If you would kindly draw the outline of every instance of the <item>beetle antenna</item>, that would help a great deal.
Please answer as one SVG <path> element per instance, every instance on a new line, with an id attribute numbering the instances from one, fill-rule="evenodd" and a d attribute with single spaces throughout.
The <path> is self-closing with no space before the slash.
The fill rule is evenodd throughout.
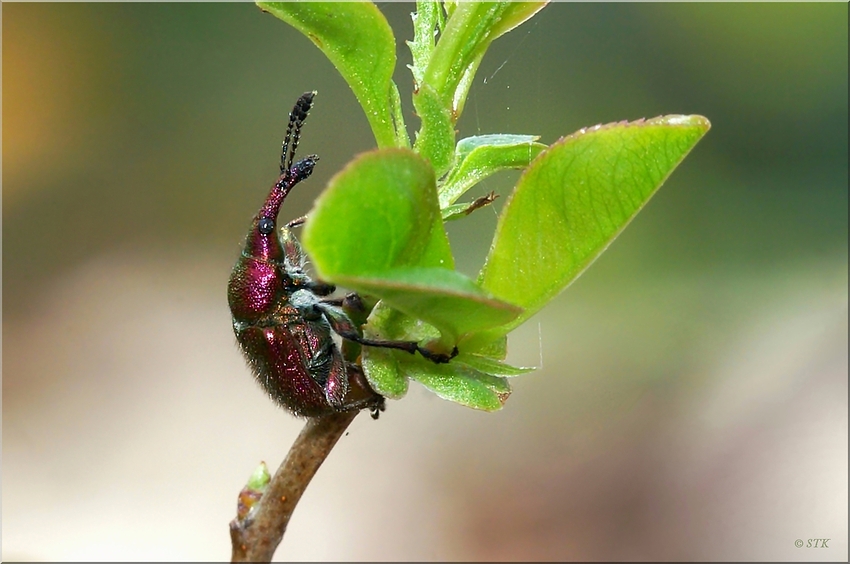
<path id="1" fill-rule="evenodd" d="M 300 138 L 301 129 L 311 107 L 316 91 L 302 93 L 289 115 L 289 121 L 285 137 L 282 145 L 280 165 L 280 172 L 282 176 L 288 175 L 293 163 L 295 154 Z"/>

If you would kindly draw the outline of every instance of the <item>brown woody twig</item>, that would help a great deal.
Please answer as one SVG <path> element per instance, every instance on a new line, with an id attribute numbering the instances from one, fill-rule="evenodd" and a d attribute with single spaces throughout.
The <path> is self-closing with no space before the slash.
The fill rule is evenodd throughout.
<path id="1" fill-rule="evenodd" d="M 282 539 L 291 516 L 301 496 L 314 475 L 359 411 L 349 411 L 310 419 L 295 441 L 286 457 L 271 480 L 258 503 L 245 520 L 235 519 L 229 524 L 232 546 L 232 562 L 269 562 Z"/>

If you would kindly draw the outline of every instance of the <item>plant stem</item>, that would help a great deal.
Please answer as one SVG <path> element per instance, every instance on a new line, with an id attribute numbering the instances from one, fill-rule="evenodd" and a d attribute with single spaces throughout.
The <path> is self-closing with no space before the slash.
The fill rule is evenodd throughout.
<path id="1" fill-rule="evenodd" d="M 230 524 L 232 548 L 232 562 L 270 562 L 275 550 L 281 541 L 293 512 L 305 489 L 338 440 L 360 411 L 350 411 L 310 419 L 295 441 L 251 514 L 244 520 L 234 519 Z"/>

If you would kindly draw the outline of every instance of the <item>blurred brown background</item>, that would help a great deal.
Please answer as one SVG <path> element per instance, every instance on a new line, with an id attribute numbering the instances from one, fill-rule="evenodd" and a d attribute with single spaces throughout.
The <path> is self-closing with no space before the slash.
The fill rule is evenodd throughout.
<path id="1" fill-rule="evenodd" d="M 461 137 L 481 133 L 535 133 L 548 143 L 585 125 L 671 113 L 700 113 L 710 118 L 714 127 L 641 214 L 587 273 L 511 338 L 509 361 L 543 368 L 515 381 L 515 392 L 503 411 L 487 415 L 444 402 L 416 385 L 376 423 L 361 415 L 307 490 L 277 556 L 285 560 L 561 559 L 846 560 L 848 523 L 847 250 L 848 198 L 848 4 L 670 4 L 588 5 L 557 3 L 495 43 L 484 60 L 459 127 Z M 2 556 L 4 560 L 222 560 L 230 557 L 227 523 L 235 514 L 236 495 L 260 459 L 276 467 L 303 424 L 273 406 L 251 379 L 233 340 L 224 288 L 244 233 L 273 179 L 288 109 L 304 90 L 320 91 L 301 146 L 322 156 L 316 174 L 286 202 L 286 217 L 304 214 L 325 182 L 354 155 L 374 146 L 366 121 L 350 90 L 309 40 L 250 4 L 38 4 L 3 4 L 3 367 Z M 498 207 L 449 226 L 460 269 L 475 274 L 488 247 Z M 416 124 L 409 103 L 410 4 L 381 4 L 399 40 L 398 81 L 412 128 Z M 506 197 L 517 175 L 505 174 L 474 188 L 476 197 L 494 189 Z M 828 549 L 796 548 L 795 541 L 829 537 Z"/>

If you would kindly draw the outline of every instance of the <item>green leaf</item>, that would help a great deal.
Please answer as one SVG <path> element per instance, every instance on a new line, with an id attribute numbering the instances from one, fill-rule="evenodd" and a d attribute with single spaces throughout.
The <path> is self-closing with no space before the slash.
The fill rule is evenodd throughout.
<path id="1" fill-rule="evenodd" d="M 399 358 L 399 353 L 395 353 L 402 371 L 412 379 L 418 381 L 441 398 L 472 408 L 487 411 L 495 411 L 501 409 L 511 393 L 510 384 L 503 378 L 484 374 L 468 367 L 453 363 L 436 365 L 418 357 Z"/>
<path id="2" fill-rule="evenodd" d="M 444 222 L 452 221 L 459 219 L 468 215 L 467 211 L 468 211 L 471 203 L 463 203 L 452 205 L 442 208 L 441 213 Z"/>
<path id="3" fill-rule="evenodd" d="M 418 342 L 429 341 L 439 338 L 439 331 L 421 321 L 408 316 L 379 301 L 370 314 L 363 331 L 366 338 L 384 340 L 413 340 Z M 394 354 L 400 352 L 384 348 L 366 347 L 362 348 L 361 364 L 367 379 L 374 390 L 389 399 L 398 399 L 404 396 L 408 389 L 408 378 L 397 360 L 397 356 L 404 357 L 407 353 Z"/>
<path id="4" fill-rule="evenodd" d="M 502 335 L 492 340 L 480 339 L 472 339 L 465 342 L 463 346 L 465 353 L 474 354 L 480 356 L 484 356 L 493 359 L 505 360 L 507 353 L 507 335 Z"/>
<path id="5" fill-rule="evenodd" d="M 358 276 L 337 276 L 332 281 L 359 292 L 379 297 L 383 302 L 415 319 L 420 319 L 438 329 L 444 337 L 448 350 L 465 335 L 504 325 L 522 313 L 521 308 L 494 298 L 469 279 L 457 271 L 439 268 L 396 268 Z"/>
<path id="6" fill-rule="evenodd" d="M 399 399 L 407 393 L 409 377 L 418 380 L 443 398 L 476 408 L 490 410 L 498 409 L 504 402 L 510 392 L 509 384 L 501 376 L 512 376 L 529 369 L 515 368 L 493 359 L 492 357 L 504 358 L 506 338 L 502 337 L 491 343 L 489 348 L 481 353 L 489 357 L 463 352 L 446 365 L 438 365 L 404 352 L 367 346 L 362 348 L 362 366 L 366 377 L 373 389 L 388 398 Z M 421 341 L 434 337 L 434 330 L 430 326 L 390 308 L 381 302 L 374 309 L 364 330 L 366 337 L 374 339 L 410 339 Z"/>
<path id="7" fill-rule="evenodd" d="M 445 208 L 454 202 L 470 188 L 485 178 L 500 170 L 524 168 L 547 147 L 540 143 L 535 143 L 539 136 L 496 134 L 470 137 L 459 141 L 455 150 L 455 167 L 448 179 L 440 186 L 438 195 L 441 208 Z"/>
<path id="8" fill-rule="evenodd" d="M 428 341 L 439 338 L 439 331 L 426 324 L 404 314 L 379 301 L 369 315 L 368 321 L 363 330 L 364 336 L 371 339 Z M 399 399 L 405 395 L 408 389 L 408 377 L 403 373 L 394 353 L 399 351 L 366 346 L 362 348 L 361 364 L 371 387 L 377 392 L 391 399 Z"/>
<path id="9" fill-rule="evenodd" d="M 437 205 L 433 171 L 419 156 L 407 149 L 385 149 L 362 154 L 331 180 L 328 187 L 316 201 L 305 226 L 304 245 L 319 276 L 323 279 L 378 298 L 414 318 L 423 320 L 438 329 L 448 350 L 461 338 L 467 334 L 503 325 L 521 314 L 521 309 L 491 296 L 470 279 L 451 269 L 453 261 Z"/>
<path id="10" fill-rule="evenodd" d="M 548 0 L 540 2 L 509 2 L 505 10 L 489 31 L 487 41 L 483 43 L 477 54 L 471 60 L 457 84 L 453 96 L 452 105 L 456 119 L 461 115 L 476 72 L 490 43 L 500 36 L 510 31 L 525 21 L 529 19 L 548 4 Z"/>
<path id="11" fill-rule="evenodd" d="M 465 107 L 465 103 L 474 80 L 475 76 L 486 51 L 481 49 L 466 68 L 460 78 L 454 91 L 451 102 L 451 107 L 455 122 L 458 120 Z"/>
<path id="12" fill-rule="evenodd" d="M 483 373 L 503 377 L 514 377 L 534 371 L 537 368 L 531 367 L 516 367 L 486 356 L 462 352 L 452 360 L 452 362 L 462 364 Z"/>
<path id="13" fill-rule="evenodd" d="M 403 374 L 392 350 L 384 348 L 370 347 L 363 347 L 361 355 L 361 363 L 365 377 L 374 391 L 389 399 L 400 399 L 407 393 L 409 385 L 409 379 Z"/>
<path id="14" fill-rule="evenodd" d="M 453 9 L 425 71 L 422 82 L 431 86 L 440 98 L 452 110 L 454 123 L 462 112 L 462 105 L 457 105 L 456 101 L 462 102 L 465 97 L 465 92 L 460 96 L 456 95 L 459 85 L 464 82 L 466 90 L 471 82 L 469 68 L 475 69 L 492 41 L 525 21 L 545 6 L 545 2 L 458 2 Z"/>
<path id="15" fill-rule="evenodd" d="M 415 266 L 453 268 L 453 260 L 438 208 L 433 170 L 423 159 L 409 149 L 382 149 L 360 155 L 330 180 L 327 188 L 316 200 L 306 223 L 303 236 L 304 245 L 319 276 L 334 283 L 341 278 L 376 273 L 398 267 Z"/>
<path id="16" fill-rule="evenodd" d="M 372 2 L 256 2 L 259 7 L 298 29 L 320 48 L 348 83 L 365 112 L 379 147 L 403 146 L 407 135 L 403 123 L 399 123 L 400 113 L 394 118 L 392 110 L 392 98 L 396 87 L 391 78 L 396 64 L 395 41 L 392 31 L 384 16 Z"/>
<path id="17" fill-rule="evenodd" d="M 491 29 L 490 36 L 491 41 L 512 30 L 520 25 L 532 17 L 547 5 L 549 0 L 544 1 L 530 2 L 509 2 L 508 8 L 502 14 L 499 20 Z"/>
<path id="18" fill-rule="evenodd" d="M 390 96 L 390 109 L 396 136 L 395 146 L 409 148 L 410 146 L 410 141 L 403 117 L 403 109 L 399 92 L 396 84 L 391 81 Z"/>
<path id="19" fill-rule="evenodd" d="M 507 7 L 508 2 L 459 2 L 447 22 L 423 76 L 422 83 L 430 85 L 449 109 L 455 91 L 467 68 L 485 51 L 490 42 L 489 33 Z"/>
<path id="20" fill-rule="evenodd" d="M 416 12 L 411 14 L 414 30 L 414 40 L 406 42 L 411 52 L 413 64 L 408 65 L 414 77 L 415 87 L 422 83 L 423 76 L 429 60 L 436 44 L 436 35 L 444 24 L 443 8 L 440 2 L 429 0 L 418 0 Z"/>
<path id="21" fill-rule="evenodd" d="M 454 127 L 463 110 L 464 104 L 475 73 L 489 45 L 495 38 L 522 23 L 544 6 L 546 2 L 464 2 L 446 6 L 450 14 L 435 46 L 433 42 L 433 31 L 439 22 L 440 12 L 424 3 L 419 2 L 421 12 L 414 20 L 415 40 L 409 44 L 415 62 L 411 67 L 416 83 L 413 99 L 415 109 L 421 120 L 421 127 L 416 139 L 415 147 L 434 167 L 438 178 L 449 170 L 453 165 Z"/>
<path id="22" fill-rule="evenodd" d="M 438 178 L 447 172 L 453 164 L 455 140 L 454 120 L 449 109 L 429 85 L 423 83 L 414 94 L 413 101 L 417 114 L 421 120 L 421 126 L 416 136 L 414 149 L 430 162 Z"/>
<path id="23" fill-rule="evenodd" d="M 543 144 L 533 143 L 539 139 L 539 136 L 531 135 L 509 134 L 484 134 L 486 135 L 473 136 L 462 139 L 457 143 L 456 152 L 458 162 L 463 163 L 471 155 L 475 153 L 480 153 L 481 150 L 497 152 L 504 149 L 519 146 L 538 145 L 545 149 L 547 147 Z"/>
<path id="24" fill-rule="evenodd" d="M 583 129 L 559 141 L 538 156 L 524 172 L 500 216 L 491 250 L 479 279 L 483 287 L 497 297 L 526 309 L 522 315 L 504 327 L 479 336 L 482 341 L 502 335 L 531 316 L 575 279 L 607 247 L 644 205 L 709 128 L 710 124 L 705 117 L 673 115 L 630 123 L 623 122 Z"/>
<path id="25" fill-rule="evenodd" d="M 470 407 L 492 411 L 501 408 L 510 393 L 510 387 L 505 379 L 487 374 L 466 363 L 458 363 L 456 359 L 466 359 L 476 356 L 462 353 L 447 364 L 438 365 L 419 356 L 400 351 L 366 346 L 362 350 L 362 364 L 366 378 L 373 389 L 388 398 L 399 399 L 407 392 L 409 378 L 417 380 L 441 397 Z M 370 316 L 363 333 L 369 338 L 398 340 L 411 338 L 420 341 L 433 336 L 432 329 L 418 320 L 406 316 L 380 302 Z M 503 363 L 485 358 L 482 363 L 489 368 Z"/>

